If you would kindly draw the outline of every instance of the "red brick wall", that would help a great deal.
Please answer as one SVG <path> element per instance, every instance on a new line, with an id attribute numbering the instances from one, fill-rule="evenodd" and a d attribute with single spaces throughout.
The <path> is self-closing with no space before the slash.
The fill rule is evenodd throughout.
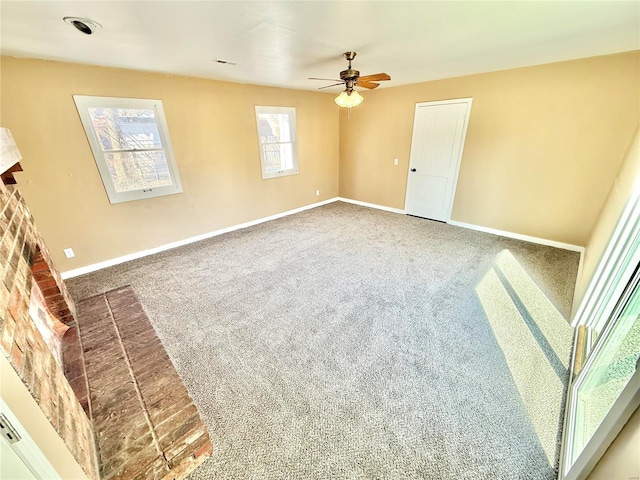
<path id="1" fill-rule="evenodd" d="M 16 185 L 5 185 L 0 181 L 0 279 L 0 350 L 6 356 L 43 411 L 90 479 L 98 479 L 94 435 L 91 423 L 65 375 L 63 367 L 56 361 L 29 314 L 29 308 L 32 282 L 37 282 L 43 293 L 46 305 L 52 316 L 69 327 L 75 333 L 74 305 L 64 285 L 38 232 L 32 217 Z M 74 381 L 81 387 L 86 383 L 82 376 L 84 372 L 74 372 Z M 63 338 L 73 340 L 78 338 L 71 334 Z M 73 350 L 73 346 L 63 346 L 64 350 Z"/>

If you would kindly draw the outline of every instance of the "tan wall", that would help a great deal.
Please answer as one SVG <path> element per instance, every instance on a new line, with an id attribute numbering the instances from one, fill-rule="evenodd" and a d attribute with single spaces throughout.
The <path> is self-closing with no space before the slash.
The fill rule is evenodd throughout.
<path id="1" fill-rule="evenodd" d="M 606 201 L 591 235 L 587 243 L 583 260 L 583 268 L 580 276 L 577 280 L 575 298 L 573 307 L 574 313 L 578 308 L 601 257 L 610 239 L 618 221 L 640 177 L 640 129 L 639 127 L 632 141 L 619 172 L 614 181 Z"/>
<path id="2" fill-rule="evenodd" d="M 639 119 L 639 52 L 635 52 L 384 89 L 365 93 L 365 103 L 351 112 L 349 120 L 342 110 L 339 127 L 337 110 L 329 95 L 123 70 L 3 57 L 1 91 L 2 125 L 11 128 L 23 155 L 24 172 L 17 179 L 62 272 L 337 196 L 338 192 L 338 156 L 340 160 L 339 191 L 341 196 L 403 209 L 415 102 L 470 97 L 474 100 L 452 217 L 458 221 L 585 246 Z M 73 94 L 159 98 L 163 100 L 184 189 L 183 194 L 115 205 L 108 202 L 72 99 Z M 301 173 L 295 177 L 261 180 L 253 106 L 259 104 L 297 107 Z M 73 247 L 77 256 L 69 261 L 61 254 L 64 247 Z M 393 166 L 393 158 L 400 158 L 400 166 Z"/>
<path id="3" fill-rule="evenodd" d="M 402 86 L 364 93 L 365 103 L 351 112 L 350 118 L 342 111 L 340 119 L 340 196 L 403 209 L 415 103 L 420 102 L 472 97 L 473 102 L 452 216 L 457 221 L 584 246 L 587 242 L 640 118 L 640 52 L 627 53 Z M 393 158 L 401 159 L 398 167 L 393 166 Z"/>
<path id="4" fill-rule="evenodd" d="M 229 83 L 216 81 L 45 61 L 2 57 L 1 84 L 2 126 L 10 128 L 22 154 L 24 173 L 15 175 L 59 269 L 65 271 L 245 222 L 334 197 L 338 194 L 338 108 L 327 94 Z M 72 98 L 74 94 L 162 99 L 184 191 L 176 195 L 112 205 L 108 201 Z M 262 181 L 254 109 L 255 105 L 295 106 L 297 110 L 297 128 L 300 165 L 298 175 Z M 72 246 L 77 256 L 67 260 L 61 250 Z"/>
<path id="5" fill-rule="evenodd" d="M 587 478 L 587 480 L 592 480 L 635 479 L 640 478 L 640 409 L 637 409 Z"/>

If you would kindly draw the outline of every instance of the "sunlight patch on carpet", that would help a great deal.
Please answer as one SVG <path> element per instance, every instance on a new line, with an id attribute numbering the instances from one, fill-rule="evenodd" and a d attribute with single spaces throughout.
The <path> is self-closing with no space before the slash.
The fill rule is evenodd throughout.
<path id="1" fill-rule="evenodd" d="M 476 292 L 498 343 L 503 352 L 509 369 L 532 424 L 550 465 L 556 465 L 558 449 L 558 433 L 567 378 L 567 369 L 571 345 L 571 327 L 522 268 L 508 250 L 504 250 L 496 258 L 495 262 L 476 287 Z"/>

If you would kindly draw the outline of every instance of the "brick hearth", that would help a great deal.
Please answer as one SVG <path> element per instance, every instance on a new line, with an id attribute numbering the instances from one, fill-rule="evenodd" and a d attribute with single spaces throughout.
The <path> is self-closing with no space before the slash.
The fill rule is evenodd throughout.
<path id="1" fill-rule="evenodd" d="M 212 451 L 208 433 L 195 407 L 131 287 L 127 286 L 76 303 L 78 325 L 82 354 L 76 356 L 78 362 L 84 357 L 89 389 L 87 410 L 92 419 L 97 439 L 100 475 L 104 479 L 121 479 L 142 478 L 165 479 L 181 478 L 197 467 Z M 83 392 L 77 392 L 81 398 Z"/>
<path id="2" fill-rule="evenodd" d="M 0 183 L 0 353 L 6 357 L 89 479 L 181 479 L 197 467 L 212 451 L 206 428 L 131 288 L 126 287 L 80 302 L 77 310 L 26 205 L 13 180 L 3 177 Z"/>

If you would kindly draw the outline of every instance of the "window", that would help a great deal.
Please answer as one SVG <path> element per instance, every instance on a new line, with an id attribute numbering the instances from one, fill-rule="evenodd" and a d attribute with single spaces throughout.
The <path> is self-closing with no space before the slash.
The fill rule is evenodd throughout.
<path id="1" fill-rule="evenodd" d="M 295 135 L 296 131 L 296 120 L 295 107 L 275 107 L 255 106 L 263 180 L 264 179 L 295 174 L 298 174 L 298 167 L 297 148 Z"/>
<path id="2" fill-rule="evenodd" d="M 183 192 L 175 161 L 161 100 L 84 96 L 74 95 L 75 103 L 109 199 L 111 204 Z"/>
<path id="3" fill-rule="evenodd" d="M 640 297 L 640 190 L 637 184 L 632 191 L 594 273 L 574 320 L 573 326 L 583 327 L 586 332 L 583 349 L 579 347 L 578 336 L 580 331 L 576 329 L 572 359 L 573 371 L 570 377 L 563 434 L 559 479 L 573 480 L 587 476 L 636 410 L 640 402 Z M 579 355 L 585 356 L 582 361 L 577 364 Z"/>
<path id="4" fill-rule="evenodd" d="M 564 469 L 562 478 L 566 480 L 584 478 L 590 471 L 638 407 L 640 386 L 640 274 L 636 269 L 636 273 L 621 296 L 613 313 L 600 334 L 583 368 L 577 375 L 569 391 L 568 413 L 569 417 L 565 427 L 564 448 Z"/>

